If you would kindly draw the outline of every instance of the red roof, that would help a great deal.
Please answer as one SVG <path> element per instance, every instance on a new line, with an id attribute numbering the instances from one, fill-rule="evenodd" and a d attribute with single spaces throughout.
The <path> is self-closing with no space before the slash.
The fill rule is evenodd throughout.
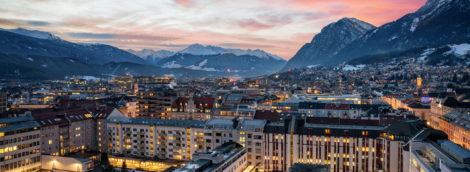
<path id="1" fill-rule="evenodd" d="M 279 115 L 277 112 L 278 111 L 272 110 L 274 111 L 268 110 L 264 110 L 264 113 L 263 110 L 256 110 L 255 114 L 254 119 L 263 119 L 274 122 L 277 121 L 278 121 Z"/>
<path id="2" fill-rule="evenodd" d="M 83 107 L 71 109 L 54 111 L 37 111 L 32 113 L 32 115 L 35 119 L 40 125 L 45 126 L 64 124 L 71 122 L 82 121 L 82 120 L 93 119 L 93 115 L 94 116 L 98 114 L 98 118 L 105 118 L 109 117 L 109 114 L 115 109 L 111 107 L 100 107 L 86 106 L 88 107 Z"/>
<path id="3" fill-rule="evenodd" d="M 326 104 L 326 109 L 342 110 L 349 110 L 349 104 L 340 104 L 337 108 L 335 104 Z"/>

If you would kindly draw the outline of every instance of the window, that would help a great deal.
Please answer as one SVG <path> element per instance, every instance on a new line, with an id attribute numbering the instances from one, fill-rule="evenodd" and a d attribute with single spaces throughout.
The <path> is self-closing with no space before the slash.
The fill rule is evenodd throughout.
<path id="1" fill-rule="evenodd" d="M 325 134 L 331 134 L 331 130 L 329 129 L 325 129 Z"/>
<path id="2" fill-rule="evenodd" d="M 52 140 L 48 140 L 50 141 L 47 143 L 52 144 Z"/>

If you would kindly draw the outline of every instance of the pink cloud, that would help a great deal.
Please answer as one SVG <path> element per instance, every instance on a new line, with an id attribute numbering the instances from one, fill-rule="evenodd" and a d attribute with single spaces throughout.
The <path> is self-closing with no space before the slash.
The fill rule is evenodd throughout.
<path id="1" fill-rule="evenodd" d="M 239 26 L 246 29 L 255 31 L 258 30 L 268 29 L 274 27 L 274 25 L 269 25 L 258 22 L 255 20 L 251 18 L 243 21 L 239 21 L 238 23 L 238 27 Z"/>
<path id="2" fill-rule="evenodd" d="M 176 1 L 176 3 L 181 5 L 185 7 L 189 7 L 197 5 L 189 0 L 174 0 L 175 3 Z"/>

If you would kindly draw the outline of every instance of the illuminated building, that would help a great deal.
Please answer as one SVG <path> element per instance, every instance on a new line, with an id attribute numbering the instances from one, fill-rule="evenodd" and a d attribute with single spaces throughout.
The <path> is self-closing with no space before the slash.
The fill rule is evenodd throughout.
<path id="1" fill-rule="evenodd" d="M 40 129 L 39 131 L 40 126 L 31 115 L 26 113 L 18 116 L 3 116 L 0 120 L 0 171 L 11 172 L 34 171 L 39 171 L 41 168 L 41 155 L 40 151 L 41 147 Z"/>
<path id="2" fill-rule="evenodd" d="M 422 79 L 420 74 L 419 77 L 417 79 L 417 88 L 420 89 L 422 88 Z"/>

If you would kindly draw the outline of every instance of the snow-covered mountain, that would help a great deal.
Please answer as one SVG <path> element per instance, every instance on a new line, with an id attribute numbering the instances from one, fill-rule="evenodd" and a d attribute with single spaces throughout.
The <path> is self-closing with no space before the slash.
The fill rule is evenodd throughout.
<path id="1" fill-rule="evenodd" d="M 4 29 L 0 28 L 0 30 L 14 33 L 26 36 L 28 36 L 40 39 L 57 40 L 61 40 L 60 38 L 56 36 L 51 34 L 52 33 L 42 31 L 34 30 L 29 30 L 21 28 L 13 29 Z"/>
<path id="2" fill-rule="evenodd" d="M 47 32 L 22 29 L 21 27 L 17 29 L 8 30 L 0 29 L 0 52 L 7 54 L 16 54 L 22 56 L 34 55 L 52 57 L 66 57 L 79 59 L 86 63 L 92 63 L 99 64 L 113 62 L 130 62 L 142 64 L 148 64 L 149 62 L 137 56 L 113 46 L 102 44 L 92 44 L 74 43 L 63 40 Z"/>
<path id="3" fill-rule="evenodd" d="M 470 26 L 470 0 L 428 0 L 425 5 L 413 13 L 408 14 L 395 21 L 383 25 L 378 28 L 369 31 L 360 37 L 343 49 L 329 61 L 325 61 L 323 65 L 334 65 L 338 62 L 348 61 L 362 56 L 369 55 L 391 51 L 395 51 L 404 50 L 417 47 L 438 47 L 443 45 L 469 43 L 470 41 L 470 34 L 469 30 Z"/>
<path id="4" fill-rule="evenodd" d="M 243 55 L 248 55 L 255 56 L 261 58 L 266 58 L 268 59 L 270 57 L 276 60 L 283 60 L 282 58 L 276 55 L 270 54 L 262 50 L 257 49 L 255 50 L 247 49 L 249 50 L 235 49 L 225 49 L 221 47 L 213 46 L 209 45 L 205 46 L 198 44 L 194 44 L 182 50 L 177 52 L 178 53 L 183 54 L 202 55 L 206 55 L 225 54 L 230 53 L 234 54 L 238 56 Z"/>
<path id="5" fill-rule="evenodd" d="M 304 45 L 286 65 L 282 70 L 286 71 L 289 69 L 300 68 L 310 66 L 317 66 L 329 60 L 340 51 L 349 44 L 354 41 L 368 31 L 376 27 L 372 25 L 354 18 L 344 18 L 336 22 L 330 24 L 323 28 L 319 34 L 315 35 L 311 42 Z M 339 64 L 343 62 L 338 61 Z"/>
<path id="6" fill-rule="evenodd" d="M 138 56 L 142 58 L 155 64 L 163 58 L 171 56 L 175 54 L 175 52 L 171 51 L 163 50 L 155 51 L 151 49 L 143 49 L 140 51 L 133 50 L 131 49 L 127 49 L 126 51 L 133 54 Z"/>
<path id="7" fill-rule="evenodd" d="M 163 68 L 184 68 L 196 70 L 213 71 L 230 71 L 234 73 L 241 72 L 250 72 L 248 71 L 259 72 L 265 74 L 277 72 L 280 69 L 286 64 L 286 61 L 278 56 L 270 54 L 262 50 L 252 50 L 230 49 L 226 49 L 214 46 L 205 46 L 198 44 L 194 44 L 174 54 L 175 55 L 164 58 L 157 64 Z"/>

